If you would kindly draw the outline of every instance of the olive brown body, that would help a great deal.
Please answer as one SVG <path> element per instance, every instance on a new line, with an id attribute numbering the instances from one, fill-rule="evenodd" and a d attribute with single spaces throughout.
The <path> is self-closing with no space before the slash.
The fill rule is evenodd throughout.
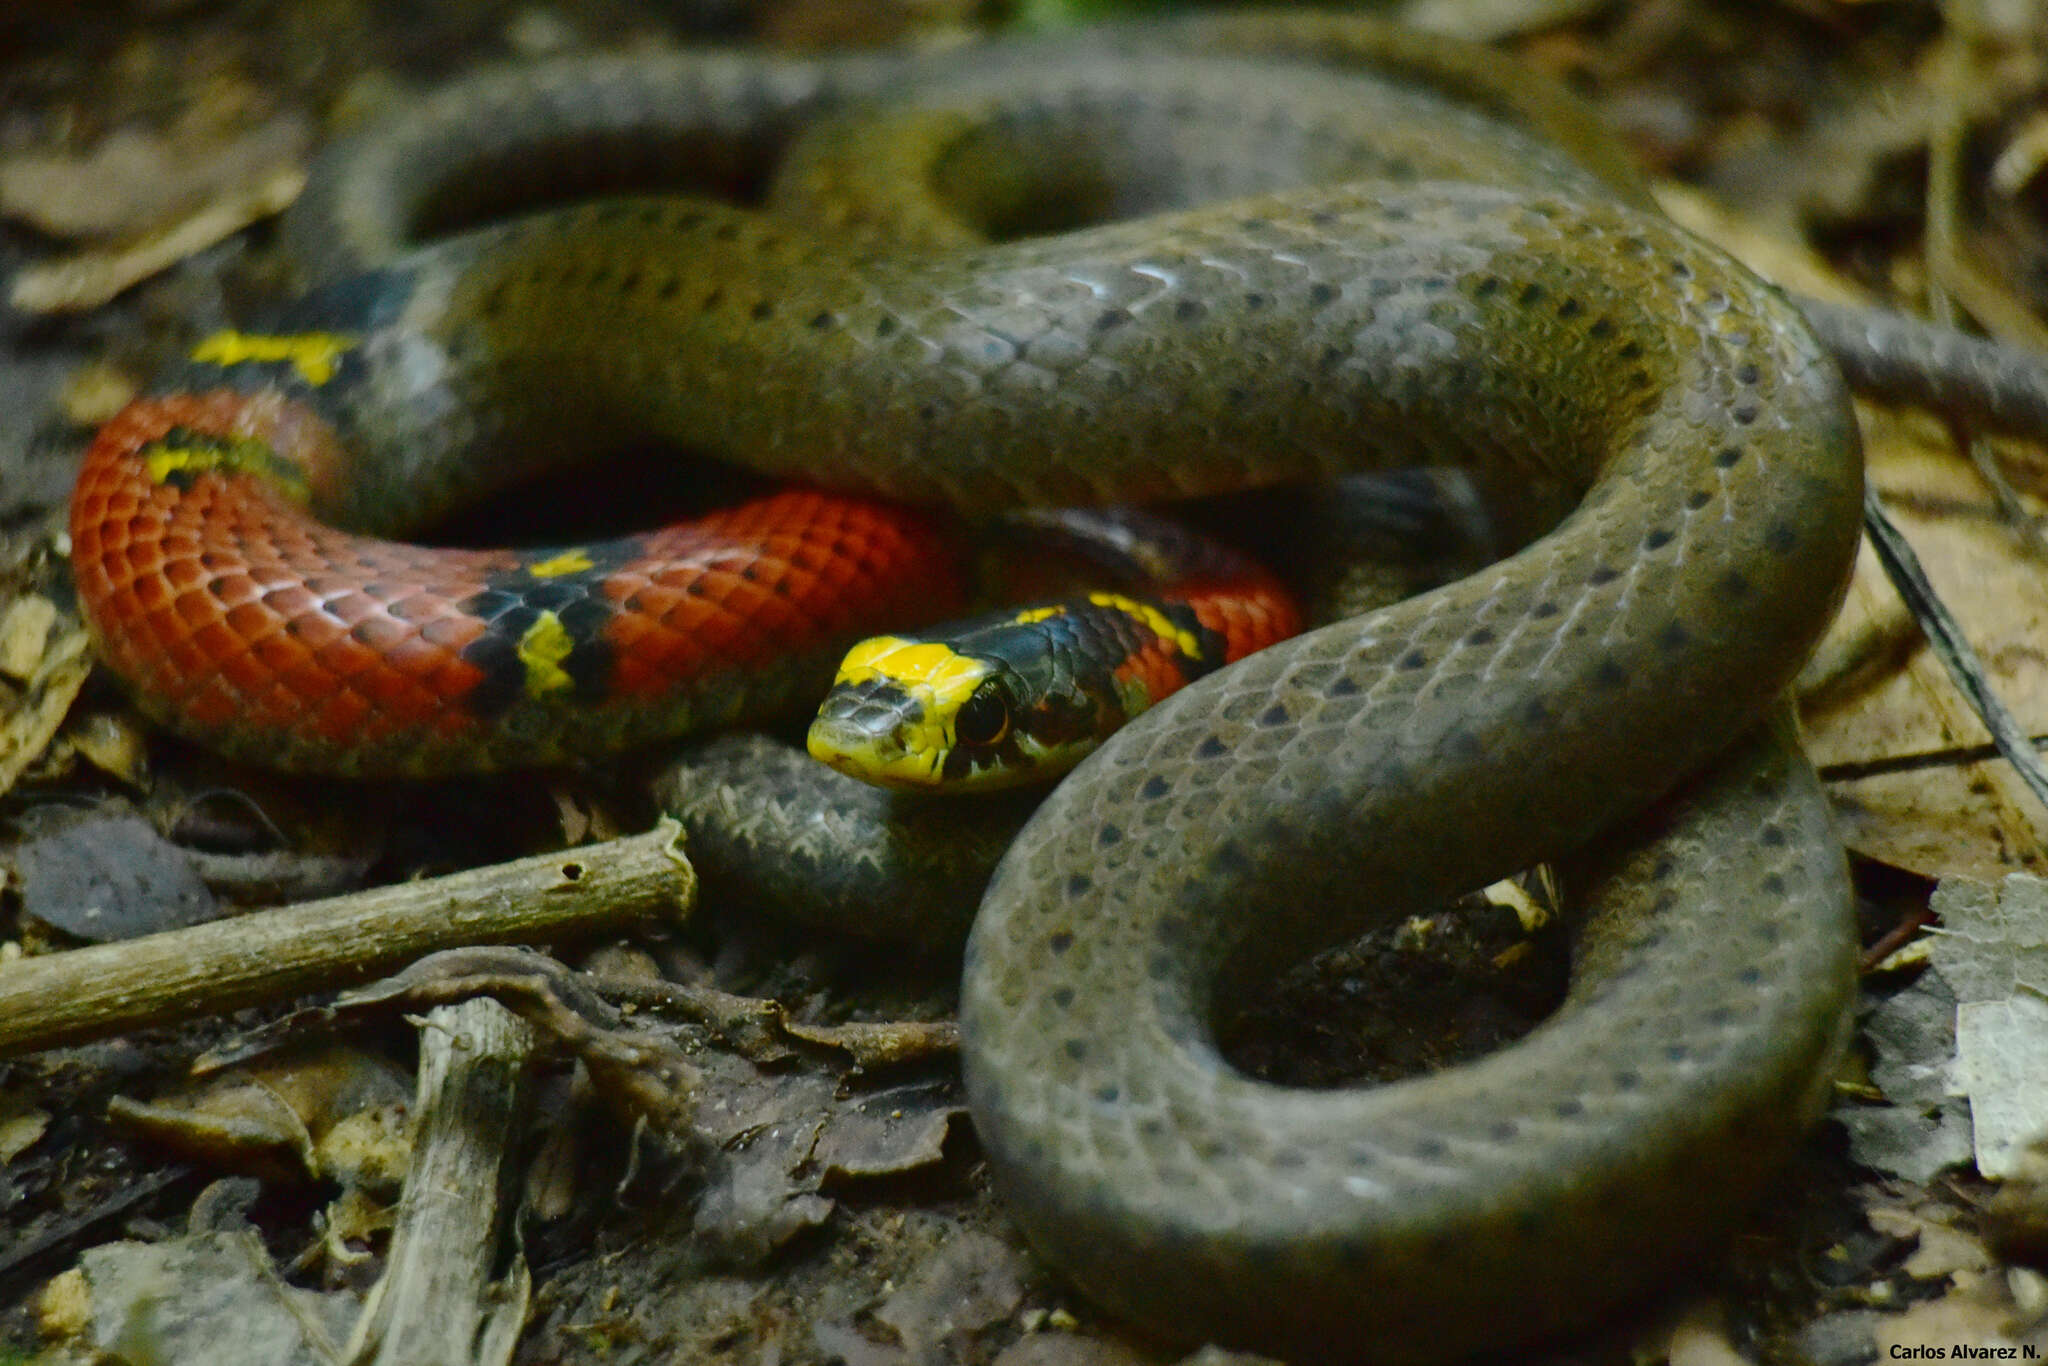
<path id="1" fill-rule="evenodd" d="M 783 193 L 834 230 L 700 202 L 624 198 L 544 215 L 399 257 L 386 271 L 352 426 L 367 440 L 360 473 L 330 499 L 357 522 L 388 525 L 462 496 L 482 446 L 503 452 L 495 479 L 575 437 L 660 434 L 768 472 L 960 508 L 1178 497 L 1395 465 L 1460 463 L 1582 495 L 1563 524 L 1469 580 L 1266 650 L 1183 691 L 1122 730 L 1044 803 L 996 871 L 968 948 L 962 1013 L 968 1098 L 997 1176 L 1033 1240 L 1089 1294 L 1172 1337 L 1389 1360 L 1453 1356 L 1574 1326 L 1646 1287 L 1728 1225 L 1819 1110 L 1855 985 L 1847 877 L 1820 792 L 1781 717 L 1783 689 L 1836 606 L 1859 532 L 1861 461 L 1842 376 L 1793 303 L 1651 211 L 1619 155 L 1578 107 L 1487 54 L 1330 17 L 1233 17 L 924 60 L 679 56 L 575 63 L 461 86 L 330 156 L 293 228 L 296 240 L 349 265 L 384 256 L 404 235 L 453 222 L 463 164 L 478 185 L 565 158 L 606 188 L 664 149 L 692 154 L 720 181 L 751 183 L 798 123 L 862 96 L 888 103 L 782 171 Z M 1571 999 L 1559 1016 L 1500 1057 L 1376 1090 L 1305 1093 L 1249 1080 L 1218 1058 L 1209 1033 L 1215 999 L 1317 945 L 1540 860 L 1567 856 L 1588 902 Z M 900 172 L 868 128 L 901 134 L 918 181 L 879 207 L 863 181 Z M 1139 213 L 1141 217 L 991 243 L 973 237 Z"/>

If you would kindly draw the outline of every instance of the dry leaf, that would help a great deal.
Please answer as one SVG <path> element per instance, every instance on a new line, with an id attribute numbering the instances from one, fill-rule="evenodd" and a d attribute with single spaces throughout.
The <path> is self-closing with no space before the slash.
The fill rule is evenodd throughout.
<path id="1" fill-rule="evenodd" d="M 208 202 L 234 196 L 303 161 L 311 136 L 306 121 L 286 115 L 231 137 L 200 129 L 175 129 L 167 133 L 127 129 L 115 131 L 84 156 L 20 151 L 0 161 L 0 215 L 27 223 L 49 235 L 62 238 L 105 238 L 140 233 L 190 214 Z"/>

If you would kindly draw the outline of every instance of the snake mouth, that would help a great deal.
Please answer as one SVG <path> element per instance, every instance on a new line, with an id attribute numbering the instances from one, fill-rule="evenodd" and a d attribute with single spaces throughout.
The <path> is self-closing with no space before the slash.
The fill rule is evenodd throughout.
<path id="1" fill-rule="evenodd" d="M 924 791 L 942 784 L 945 756 L 950 747 L 922 701 L 894 681 L 876 678 L 854 684 L 840 683 L 824 700 L 807 734 L 807 748 L 812 757 L 853 778 L 879 786 Z"/>

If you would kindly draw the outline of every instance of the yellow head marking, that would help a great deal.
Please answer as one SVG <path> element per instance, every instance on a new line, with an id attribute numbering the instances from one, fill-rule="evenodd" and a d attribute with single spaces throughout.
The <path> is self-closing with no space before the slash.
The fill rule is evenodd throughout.
<path id="1" fill-rule="evenodd" d="M 988 673 L 987 664 L 961 655 L 944 643 L 911 641 L 886 635 L 856 644 L 843 659 L 834 685 L 855 685 L 879 679 L 895 683 L 908 692 L 926 699 L 928 708 L 934 706 L 950 711 L 965 701 Z"/>
<path id="2" fill-rule="evenodd" d="M 591 570 L 594 566 L 587 553 L 581 547 L 561 552 L 547 559 L 528 566 L 526 571 L 534 578 L 552 578 Z"/>
<path id="3" fill-rule="evenodd" d="M 987 663 L 963 656 L 944 644 L 884 636 L 861 642 L 846 654 L 835 681 L 835 690 L 880 682 L 903 694 L 906 703 L 887 726 L 877 728 L 852 723 L 834 713 L 833 701 L 829 699 L 810 729 L 807 748 L 814 758 L 852 776 L 885 787 L 927 789 L 939 784 L 945 760 L 955 743 L 954 719 L 960 708 L 992 670 Z"/>
<path id="4" fill-rule="evenodd" d="M 1194 633 L 1181 628 L 1156 607 L 1118 594 L 1106 592 L 1089 593 L 1089 601 L 1096 605 L 1117 610 L 1138 618 L 1158 637 L 1172 642 L 1183 656 L 1192 660 L 1202 659 L 1199 639 Z"/>
<path id="5" fill-rule="evenodd" d="M 1054 604 L 1050 605 L 1022 610 L 1013 619 L 1013 624 L 1020 625 L 1031 624 L 1065 614 L 1066 609 L 1062 606 Z"/>
<path id="6" fill-rule="evenodd" d="M 201 341 L 191 354 L 192 361 L 226 367 L 245 362 L 289 362 L 308 384 L 320 386 L 332 379 L 340 357 L 357 344 L 357 339 L 346 335 L 318 332 L 286 335 L 250 334 L 229 330 L 213 334 Z"/>
<path id="7" fill-rule="evenodd" d="M 525 670 L 525 692 L 530 697 L 539 698 L 573 687 L 573 679 L 560 665 L 573 652 L 574 640 L 555 612 L 543 610 L 522 635 L 515 651 Z"/>
<path id="8" fill-rule="evenodd" d="M 154 483 L 163 484 L 178 475 L 194 475 L 210 471 L 254 474 L 298 502 L 305 503 L 311 497 L 302 472 L 279 457 L 268 443 L 248 437 L 219 437 L 175 431 L 163 439 L 149 444 L 140 452 L 147 474 Z"/>

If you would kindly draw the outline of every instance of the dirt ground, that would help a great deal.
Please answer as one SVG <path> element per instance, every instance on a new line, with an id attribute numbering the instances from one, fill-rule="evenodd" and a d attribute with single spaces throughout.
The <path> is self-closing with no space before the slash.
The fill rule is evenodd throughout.
<path id="1" fill-rule="evenodd" d="M 1011 22 L 1060 23 L 1110 6 L 1022 0 L 1022 13 L 966 0 L 562 0 L 562 4 L 49 0 L 0 11 L 0 399 L 0 984 L 22 956 L 563 850 L 647 828 L 646 765 L 425 786 L 286 780 L 154 736 L 86 659 L 63 569 L 64 500 L 90 430 L 197 338 L 280 297 L 287 288 L 269 222 L 330 132 L 479 63 L 711 38 L 796 46 L 938 40 Z M 635 987 L 588 1006 L 555 977 L 521 977 L 546 1051 L 519 1106 L 520 1256 L 494 1268 L 526 1322 L 508 1359 L 524 1362 L 1120 1363 L 1174 1357 L 1125 1334 L 1033 1261 L 988 1186 L 949 1050 L 956 962 L 822 939 L 706 902 L 690 919 L 547 942 L 562 960 Z M 2048 1348 L 2048 1283 L 2026 1263 L 2041 1256 L 2042 1018 L 2042 808 L 1996 760 L 1881 578 L 1865 573 L 1810 685 L 1806 722 L 1856 856 L 1869 968 L 1860 1044 L 1826 1123 L 1734 1248 L 1633 1317 L 1561 1352 L 1570 1359 L 1860 1363 L 1924 1346 Z M 412 1099 L 420 994 L 333 1014 L 305 995 L 0 1060 L 0 1361 L 330 1360 L 384 1260 Z M 1676 215 L 1778 279 L 1925 307 L 1936 284 L 1994 334 L 2046 349 L 2037 319 L 2048 294 L 2048 19 L 2034 0 L 1415 0 L 1418 19 L 1499 40 L 1584 91 L 1637 151 Z M 1443 1065 L 1526 1031 L 1561 993 L 1564 947 L 1509 904 L 1402 925 L 1318 958 L 1231 1025 L 1236 1057 L 1272 1077 L 1318 1085 Z M 2048 454 L 1999 446 L 2009 495 L 1984 483 L 1937 422 L 1868 411 L 1873 472 L 2029 734 L 2048 733 L 2048 611 L 2036 528 Z M 664 1143 L 621 1094 L 688 1072 L 699 1144 Z M 452 539 L 547 523 L 545 492 L 468 516 Z M 489 957 L 442 965 L 443 980 L 531 973 L 528 959 Z M 629 1035 L 647 1050 L 622 1068 L 608 1047 Z"/>

